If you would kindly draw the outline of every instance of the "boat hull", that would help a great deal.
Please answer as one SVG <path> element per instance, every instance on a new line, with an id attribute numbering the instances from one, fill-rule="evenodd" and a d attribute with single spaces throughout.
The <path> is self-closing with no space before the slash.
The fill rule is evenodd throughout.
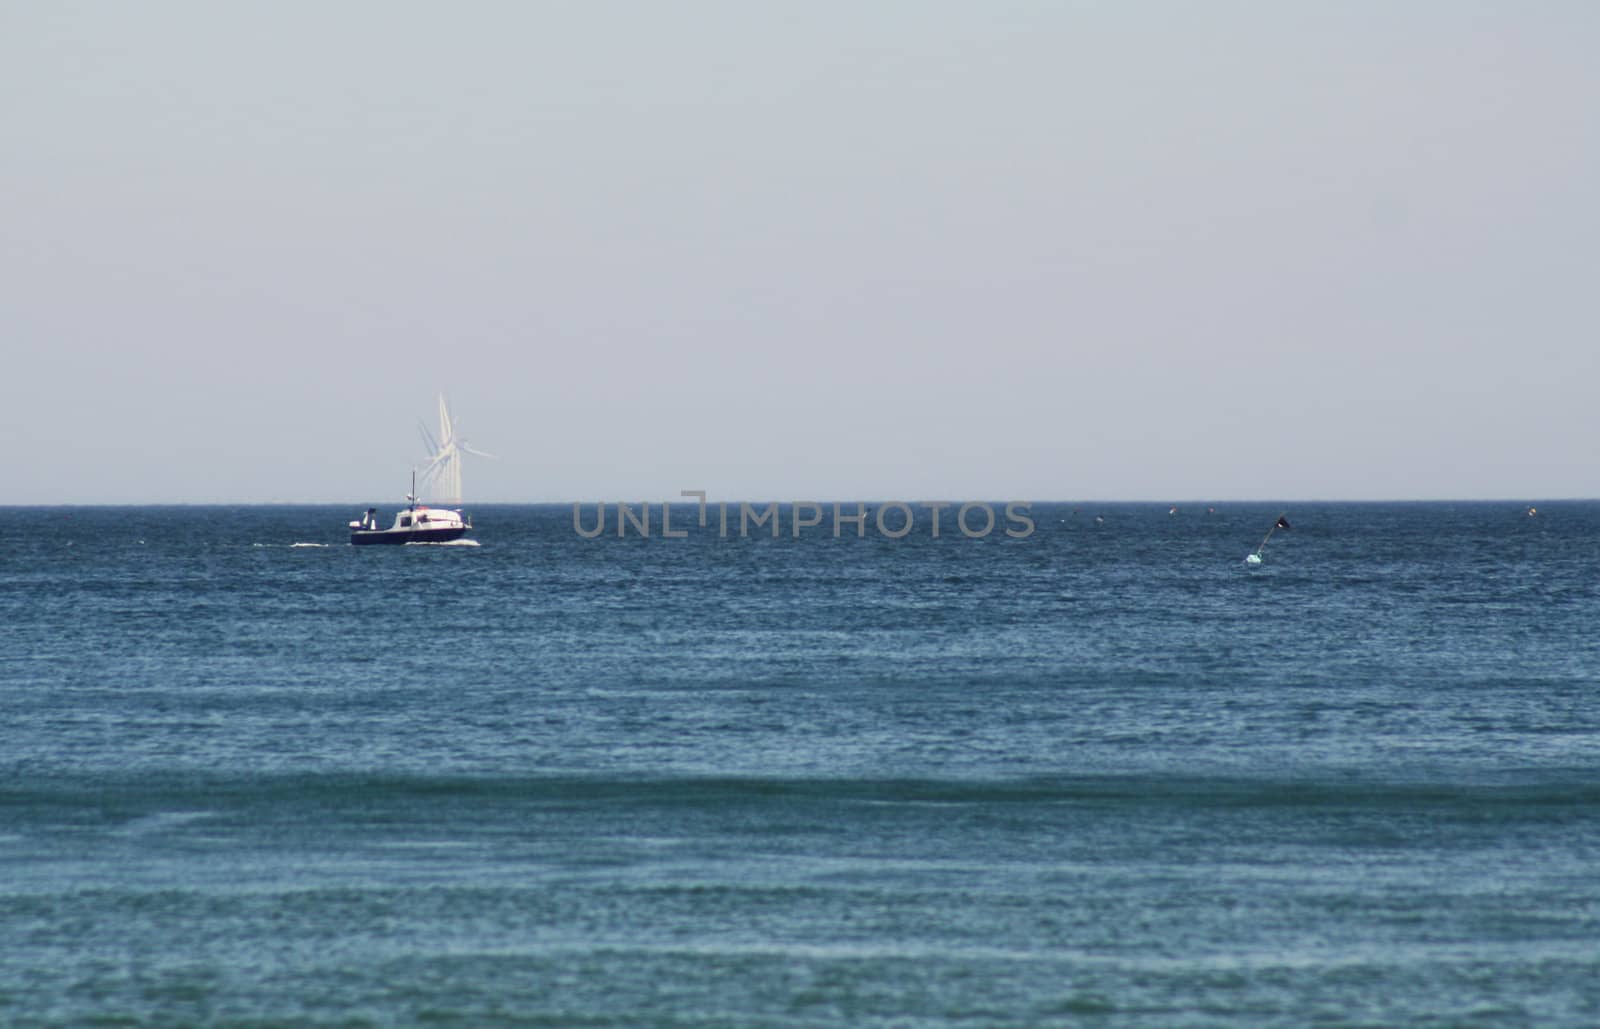
<path id="1" fill-rule="evenodd" d="M 400 545 L 410 543 L 431 543 L 448 542 L 463 537 L 468 530 L 466 526 L 450 526 L 452 527 L 391 529 L 385 530 L 352 530 L 350 541 L 352 545 Z"/>

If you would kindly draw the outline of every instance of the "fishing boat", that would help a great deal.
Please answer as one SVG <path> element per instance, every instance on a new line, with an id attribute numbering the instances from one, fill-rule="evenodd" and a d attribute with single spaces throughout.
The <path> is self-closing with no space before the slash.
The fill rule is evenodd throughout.
<path id="1" fill-rule="evenodd" d="M 414 492 L 406 496 L 408 505 L 396 514 L 393 524 L 387 529 L 380 528 L 376 508 L 369 508 L 360 519 L 348 523 L 351 530 L 350 541 L 352 545 L 427 543 L 441 543 L 459 539 L 472 529 L 470 516 L 464 518 L 459 510 L 436 507 L 419 504 Z M 413 474 L 413 492 L 416 478 Z"/>

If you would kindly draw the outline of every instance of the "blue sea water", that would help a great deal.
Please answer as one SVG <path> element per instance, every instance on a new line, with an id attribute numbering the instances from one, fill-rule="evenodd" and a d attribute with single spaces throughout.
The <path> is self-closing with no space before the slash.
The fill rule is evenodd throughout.
<path id="1" fill-rule="evenodd" d="M 901 541 L 830 530 L 726 540 L 677 509 L 688 538 L 580 537 L 567 507 L 477 507 L 477 546 L 348 547 L 344 525 L 361 507 L 12 508 L 0 544 L 0 1024 L 516 1024 L 569 1026 L 1584 1025 L 1600 1018 L 1600 502 L 1505 504 L 1296 504 L 1255 570 L 1242 563 L 1282 509 L 1260 505 L 1034 505 L 1031 536 L 931 537 L 924 522 Z"/>

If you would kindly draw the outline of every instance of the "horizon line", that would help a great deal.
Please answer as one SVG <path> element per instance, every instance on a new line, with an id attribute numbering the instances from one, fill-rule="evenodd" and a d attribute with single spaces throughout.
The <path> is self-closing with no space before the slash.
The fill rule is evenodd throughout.
<path id="1" fill-rule="evenodd" d="M 843 498 L 782 500 L 768 499 L 754 500 L 746 499 L 706 500 L 707 506 L 718 504 L 873 504 L 904 503 L 914 505 L 936 503 L 952 505 L 966 503 L 1062 505 L 1102 504 L 1169 506 L 1214 506 L 1218 504 L 1371 504 L 1494 503 L 1519 504 L 1600 502 L 1600 496 L 1554 496 L 1538 497 L 1536 496 L 1381 497 L 1225 498 L 1161 500 L 1121 498 L 1076 498 L 1033 500 L 982 498 L 957 499 L 933 497 L 914 500 Z M 363 500 L 151 500 L 147 501 L 100 501 L 0 502 L 0 509 L 32 508 L 195 507 L 332 507 L 365 504 Z M 425 501 L 420 506 L 448 508 L 462 508 L 475 505 L 564 507 L 574 505 L 617 504 L 698 507 L 700 502 L 692 497 L 664 501 L 652 499 L 623 500 L 607 499 L 555 500 L 489 500 L 474 502 Z"/>

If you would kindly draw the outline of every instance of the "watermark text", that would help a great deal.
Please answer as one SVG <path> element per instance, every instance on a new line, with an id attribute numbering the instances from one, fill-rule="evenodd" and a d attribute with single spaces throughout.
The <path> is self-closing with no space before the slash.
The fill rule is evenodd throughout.
<path id="1" fill-rule="evenodd" d="M 616 502 L 572 503 L 572 523 L 575 534 L 587 539 L 632 537 L 682 539 L 694 534 L 714 534 L 720 538 L 816 538 L 820 536 L 866 538 L 871 535 L 890 540 L 901 540 L 918 533 L 933 538 L 982 539 L 1001 531 L 1007 538 L 1022 539 L 1032 535 L 1036 527 L 1030 513 L 1031 502 L 1012 501 L 997 505 L 977 500 L 958 504 L 946 501 L 888 501 L 875 504 L 805 501 L 763 503 L 710 501 L 705 490 L 682 490 L 680 496 L 694 499 L 698 504 L 691 518 L 673 523 L 675 508 L 681 520 L 687 503 Z"/>

